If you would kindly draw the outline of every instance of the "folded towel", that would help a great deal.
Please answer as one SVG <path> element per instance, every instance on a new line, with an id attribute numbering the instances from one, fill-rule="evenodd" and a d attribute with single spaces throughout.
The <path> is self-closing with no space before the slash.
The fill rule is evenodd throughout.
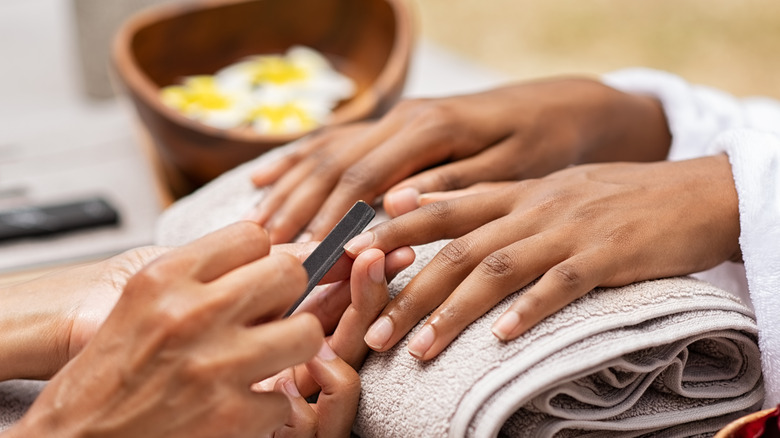
<path id="1" fill-rule="evenodd" d="M 780 310 L 780 160 L 780 100 L 763 97 L 739 98 L 709 87 L 687 83 L 682 77 L 665 72 L 642 68 L 632 68 L 611 73 L 603 78 L 607 84 L 628 92 L 645 94 L 656 97 L 662 103 L 673 139 L 668 158 L 674 160 L 684 159 L 726 152 L 729 156 L 739 201 L 740 219 L 740 244 L 745 266 L 727 263 L 697 275 L 731 291 L 740 293 L 756 312 L 766 388 L 765 408 L 770 408 L 780 403 L 780 328 L 776 316 Z"/>
<path id="2" fill-rule="evenodd" d="M 756 336 L 757 328 L 751 311 L 732 294 L 694 278 L 680 277 L 638 283 L 620 288 L 596 289 L 547 319 L 516 340 L 502 344 L 490 333 L 491 324 L 523 290 L 509 297 L 469 327 L 436 359 L 423 363 L 407 354 L 404 340 L 388 352 L 370 354 L 360 373 L 364 387 L 354 433 L 364 437 L 447 436 L 602 436 L 658 434 L 662 436 L 688 436 L 715 432 L 733 419 L 761 406 L 764 395 Z M 418 260 L 391 284 L 394 294 L 443 246 L 443 242 L 416 248 Z"/>
<path id="3" fill-rule="evenodd" d="M 365 437 L 450 436 L 549 436 L 553 435 L 634 436 L 659 433 L 665 436 L 689 436 L 714 432 L 731 420 L 761 406 L 764 394 L 753 312 L 733 294 L 696 279 L 684 277 L 638 283 L 621 288 L 595 290 L 549 318 L 515 341 L 501 343 L 491 334 L 490 325 L 516 296 L 511 296 L 466 329 L 437 359 L 422 363 L 407 354 L 405 340 L 386 353 L 371 353 L 361 371 L 363 390 L 354 432 Z M 159 244 L 181 245 L 236 220 L 264 196 L 264 191 L 255 189 L 249 181 L 251 169 L 290 150 L 292 144 L 232 170 L 168 209 L 157 223 L 156 238 Z M 390 286 L 395 295 L 445 243 L 439 242 L 414 248 L 419 255 L 414 265 L 399 275 Z M 388 217 L 379 213 L 377 221 Z"/>

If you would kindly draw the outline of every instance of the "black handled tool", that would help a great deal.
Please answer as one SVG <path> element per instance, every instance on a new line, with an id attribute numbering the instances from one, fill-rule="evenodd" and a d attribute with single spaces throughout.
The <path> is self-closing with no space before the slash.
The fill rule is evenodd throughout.
<path id="1" fill-rule="evenodd" d="M 375 215 L 375 210 L 365 202 L 359 200 L 347 213 L 315 249 L 302 264 L 310 277 L 305 291 L 285 315 L 285 317 L 290 316 L 296 308 L 300 305 L 313 289 L 341 256 L 344 252 L 344 245 L 351 239 L 360 233 L 371 221 Z"/>

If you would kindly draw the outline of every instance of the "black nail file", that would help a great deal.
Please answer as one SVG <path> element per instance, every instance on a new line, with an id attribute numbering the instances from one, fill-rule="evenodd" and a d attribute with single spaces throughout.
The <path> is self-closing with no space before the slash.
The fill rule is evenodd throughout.
<path id="1" fill-rule="evenodd" d="M 288 317 L 298 307 L 341 256 L 344 252 L 344 245 L 363 230 L 375 216 L 375 211 L 369 204 L 359 200 L 346 214 L 315 249 L 303 263 L 309 278 L 306 290 L 286 314 Z"/>
<path id="2" fill-rule="evenodd" d="M 0 241 L 29 237 L 43 236 L 67 232 L 73 230 L 109 225 L 116 225 L 119 221 L 119 215 L 115 208 L 102 198 L 91 198 L 74 202 L 46 205 L 27 206 L 4 211 L 0 211 Z"/>

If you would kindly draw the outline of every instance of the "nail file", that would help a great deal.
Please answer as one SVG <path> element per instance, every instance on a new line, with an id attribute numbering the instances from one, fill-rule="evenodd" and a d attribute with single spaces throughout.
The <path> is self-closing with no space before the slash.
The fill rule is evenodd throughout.
<path id="1" fill-rule="evenodd" d="M 344 252 L 344 245 L 363 230 L 375 216 L 375 210 L 369 205 L 362 201 L 358 201 L 353 206 L 315 249 L 303 263 L 309 278 L 306 290 L 284 316 L 290 316 L 337 261 Z"/>

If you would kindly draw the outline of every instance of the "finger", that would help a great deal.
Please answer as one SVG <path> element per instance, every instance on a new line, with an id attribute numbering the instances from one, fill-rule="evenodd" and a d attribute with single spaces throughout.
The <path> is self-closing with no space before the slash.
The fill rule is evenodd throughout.
<path id="1" fill-rule="evenodd" d="M 486 257 L 498 249 L 503 248 L 532 234 L 534 229 L 516 223 L 512 217 L 505 217 L 482 226 L 474 231 L 452 241 L 445 246 L 434 257 L 385 308 L 381 315 L 371 326 L 365 337 L 366 343 L 375 351 L 385 351 L 394 345 L 427 314 L 442 304 Z M 420 344 L 424 338 L 429 349 L 433 341 L 430 330 L 421 333 Z M 422 348 L 416 345 L 410 347 L 415 354 Z"/>
<path id="2" fill-rule="evenodd" d="M 278 180 L 282 175 L 309 156 L 315 151 L 328 145 L 333 137 L 328 132 L 323 130 L 309 135 L 293 150 L 273 161 L 263 164 L 258 167 L 250 174 L 250 178 L 255 186 L 260 187 L 271 184 Z"/>
<path id="3" fill-rule="evenodd" d="M 493 334 L 500 339 L 506 341 L 516 338 L 538 323 L 599 285 L 601 279 L 606 278 L 605 268 L 593 262 L 594 258 L 592 254 L 579 254 L 556 265 L 546 272 L 537 283 L 515 301 L 506 312 L 499 317 L 492 327 Z"/>
<path id="4" fill-rule="evenodd" d="M 422 206 L 437 202 L 450 200 L 462 197 L 481 194 L 502 189 L 515 182 L 506 181 L 508 182 L 492 182 L 478 183 L 463 189 L 447 191 L 423 193 L 419 196 L 417 201 L 420 207 Z"/>
<path id="5" fill-rule="evenodd" d="M 382 251 L 375 249 L 371 249 L 360 254 L 355 261 L 353 265 L 352 275 L 350 279 L 352 303 L 345 311 L 330 340 L 330 344 L 340 357 L 356 369 L 360 366 L 368 351 L 368 347 L 363 339 L 369 327 L 389 301 L 385 271 L 385 257 Z"/>
<path id="6" fill-rule="evenodd" d="M 271 254 L 284 253 L 290 254 L 296 257 L 299 261 L 304 262 L 317 246 L 321 242 L 310 241 L 308 242 L 302 242 L 273 245 L 271 249 Z M 353 259 L 346 255 L 342 255 L 320 281 L 319 284 L 327 284 L 337 282 L 349 278 Z"/>
<path id="7" fill-rule="evenodd" d="M 336 185 L 308 226 L 307 231 L 316 239 L 321 239 L 338 221 L 343 214 L 359 199 L 370 203 L 386 190 L 406 177 L 420 170 L 445 160 L 449 154 L 449 149 L 442 144 L 442 139 L 435 137 L 433 132 L 405 129 L 386 139 L 384 143 L 370 151 L 361 159 L 346 169 L 340 177 Z"/>
<path id="8" fill-rule="evenodd" d="M 287 368 L 307 361 L 315 355 L 323 342 L 323 332 L 318 320 L 309 314 L 301 314 L 289 318 L 260 325 L 238 333 L 233 341 L 234 349 L 237 353 L 236 362 L 236 374 L 242 381 L 246 381 L 248 386 L 252 383 L 261 381 Z"/>
<path id="9" fill-rule="evenodd" d="M 321 389 L 316 406 L 318 420 L 317 437 L 324 438 L 349 436 L 356 415 L 360 394 L 360 379 L 356 371 L 348 364 L 337 356 L 327 343 L 324 343 L 316 357 L 307 363 L 306 367 L 312 377 L 319 385 Z"/>
<path id="10" fill-rule="evenodd" d="M 316 162 L 307 157 L 296 164 L 295 166 L 283 173 L 261 200 L 253 209 L 247 217 L 247 218 L 267 226 L 269 221 L 285 202 L 290 193 L 294 191 L 302 182 L 306 180 L 316 166 Z"/>
<path id="11" fill-rule="evenodd" d="M 350 304 L 351 301 L 349 281 L 341 281 L 316 287 L 293 314 L 301 312 L 308 312 L 315 316 L 320 322 L 326 335 L 332 333 L 336 327 L 341 316 Z"/>
<path id="12" fill-rule="evenodd" d="M 415 209 L 421 205 L 420 195 L 432 192 L 439 192 L 456 190 L 465 188 L 481 182 L 514 179 L 513 163 L 507 160 L 505 150 L 514 139 L 507 139 L 501 143 L 485 149 L 473 156 L 464 158 L 454 162 L 438 166 L 409 177 L 387 190 L 383 203 L 385 209 L 391 217 L 396 217 Z"/>
<path id="13" fill-rule="evenodd" d="M 367 129 L 355 138 L 350 138 L 347 144 L 334 144 L 333 147 L 323 148 L 310 155 L 275 184 L 272 192 L 262 204 L 261 209 L 273 209 L 273 214 L 265 224 L 271 236 L 271 241 L 275 243 L 289 241 L 312 219 L 335 186 L 343 171 L 369 150 L 382 142 L 388 134 L 388 130 L 380 127 Z M 336 221 L 345 213 L 351 205 L 339 212 Z M 322 239 L 323 235 L 310 237 L 308 239 Z M 346 143 L 347 139 L 343 139 L 341 143 Z"/>
<path id="14" fill-rule="evenodd" d="M 270 246 L 268 235 L 262 227 L 254 223 L 243 221 L 228 226 L 207 235 L 185 246 L 173 249 L 156 260 L 164 260 L 170 270 L 181 270 L 182 274 L 191 272 L 198 281 L 209 282 L 234 269 L 258 259 L 268 254 Z"/>
<path id="15" fill-rule="evenodd" d="M 353 301 L 350 291 L 367 290 L 363 287 L 357 288 L 351 287 L 349 281 L 341 281 L 334 283 L 320 286 L 314 289 L 310 295 L 295 312 L 309 312 L 316 316 L 320 321 L 326 334 L 333 333 L 347 308 Z M 412 264 L 415 257 L 414 251 L 408 247 L 402 247 L 385 256 L 385 277 L 389 283 L 398 273 Z M 365 333 L 365 328 L 357 339 L 357 344 L 364 344 L 362 338 Z M 371 317 L 370 323 L 379 314 L 380 308 Z M 382 306 L 387 303 L 384 299 Z M 343 356 L 339 350 L 339 355 Z"/>
<path id="16" fill-rule="evenodd" d="M 211 294 L 203 299 L 213 299 L 217 305 L 220 301 L 234 309 L 232 317 L 245 324 L 252 325 L 262 322 L 275 319 L 281 316 L 305 290 L 308 277 L 305 270 L 299 261 L 289 254 L 279 254 L 266 257 L 253 263 L 242 266 L 214 281 L 209 286 Z"/>
<path id="17" fill-rule="evenodd" d="M 241 425 L 240 433 L 249 436 L 269 436 L 276 430 L 283 426 L 291 411 L 290 402 L 283 394 L 272 392 L 259 393 L 250 391 L 243 391 L 243 397 L 235 403 L 225 403 L 217 408 L 226 411 L 217 417 L 234 419 L 232 426 Z M 226 425 L 220 422 L 220 430 L 208 431 L 203 431 L 205 436 L 223 436 L 227 434 Z"/>
<path id="18" fill-rule="evenodd" d="M 483 225 L 509 213 L 511 206 L 511 198 L 506 197 L 512 193 L 502 190 L 495 193 L 470 196 L 430 204 L 391 220 L 381 223 L 350 240 L 345 246 L 345 250 L 352 258 L 370 247 L 377 248 L 387 253 L 396 248 L 424 244 L 443 239 L 461 236 Z"/>
<path id="19" fill-rule="evenodd" d="M 285 424 L 279 429 L 275 431 L 274 438 L 297 437 L 314 437 L 317 430 L 318 420 L 317 415 L 306 400 L 300 393 L 295 383 L 292 379 L 282 378 L 276 381 L 273 391 L 287 395 L 291 408 L 290 413 Z"/>
<path id="20" fill-rule="evenodd" d="M 429 360 L 436 356 L 448 346 L 467 326 L 486 313 L 504 298 L 525 286 L 568 256 L 570 249 L 567 242 L 553 239 L 552 233 L 537 234 L 494 251 L 482 260 L 455 289 L 449 297 L 433 312 L 424 325 L 408 343 L 408 351 L 415 357 L 422 360 Z"/>

